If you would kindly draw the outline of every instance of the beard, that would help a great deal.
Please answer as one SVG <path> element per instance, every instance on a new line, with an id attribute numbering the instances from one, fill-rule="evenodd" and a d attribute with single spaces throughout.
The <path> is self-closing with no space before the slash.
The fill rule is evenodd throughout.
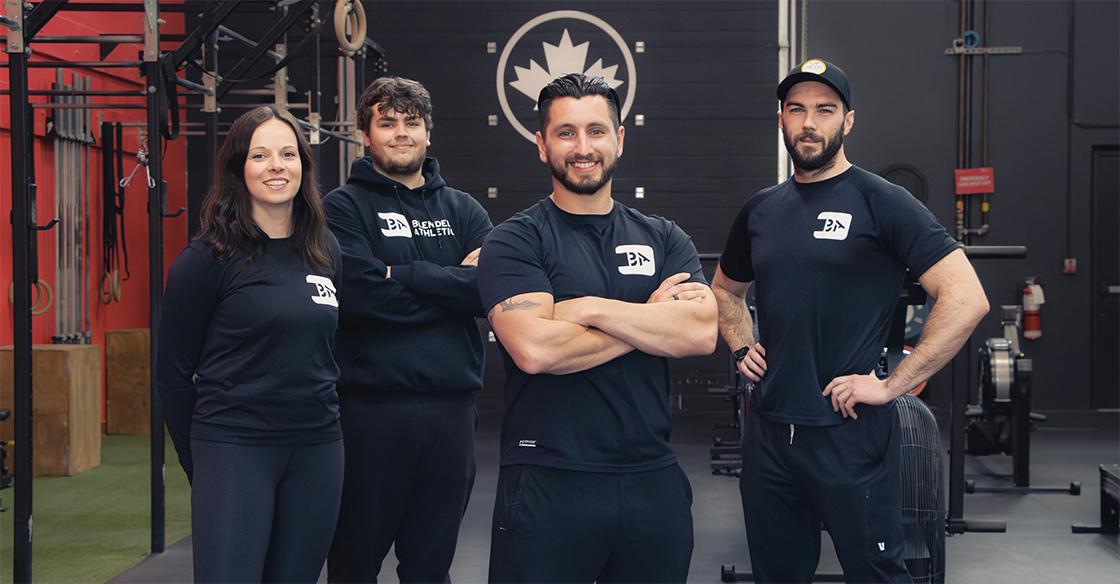
<path id="1" fill-rule="evenodd" d="M 783 137 L 785 146 L 796 169 L 803 171 L 815 171 L 832 164 L 839 150 L 843 144 L 843 126 L 841 126 L 832 137 L 827 137 L 813 133 L 802 133 L 794 138 L 783 128 Z M 821 151 L 817 154 L 802 154 L 797 145 L 803 138 L 809 138 L 822 143 Z"/>
<path id="2" fill-rule="evenodd" d="M 384 156 L 376 149 L 370 147 L 370 154 L 375 167 L 381 169 L 387 173 L 395 175 L 410 175 L 420 170 L 426 157 L 426 145 L 419 145 L 412 156 L 403 159 L 395 157 L 391 158 Z"/>
<path id="3" fill-rule="evenodd" d="M 608 161 L 596 155 L 585 157 L 571 156 L 561 161 L 549 160 L 549 167 L 553 176 L 570 192 L 580 195 L 594 195 L 607 183 L 611 180 L 617 164 L 617 158 Z M 601 165 L 598 177 L 593 176 L 571 176 L 568 172 L 568 166 L 578 162 L 597 162 Z"/>

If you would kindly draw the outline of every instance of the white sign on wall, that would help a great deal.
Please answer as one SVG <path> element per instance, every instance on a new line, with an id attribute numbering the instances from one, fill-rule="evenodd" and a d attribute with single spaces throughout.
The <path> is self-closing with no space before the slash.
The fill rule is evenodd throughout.
<path id="1" fill-rule="evenodd" d="M 624 121 L 634 101 L 637 77 L 633 56 L 627 43 L 618 32 L 604 20 L 585 12 L 570 10 L 562 10 L 542 14 L 528 21 L 513 34 L 503 49 L 497 67 L 496 86 L 499 103 L 506 118 L 516 131 L 531 142 L 535 141 L 534 132 L 525 127 L 514 113 L 535 110 L 537 97 L 541 89 L 555 78 L 572 72 L 603 77 L 623 98 L 621 117 Z M 589 62 L 588 55 L 592 40 L 580 37 L 586 35 L 577 30 L 574 34 L 565 26 L 554 40 L 544 40 L 538 47 L 526 38 L 536 29 L 547 23 L 566 20 L 591 24 L 613 41 L 614 47 L 595 47 L 597 54 L 607 50 L 608 56 Z M 557 27 L 553 25 L 545 29 L 552 31 Z"/>

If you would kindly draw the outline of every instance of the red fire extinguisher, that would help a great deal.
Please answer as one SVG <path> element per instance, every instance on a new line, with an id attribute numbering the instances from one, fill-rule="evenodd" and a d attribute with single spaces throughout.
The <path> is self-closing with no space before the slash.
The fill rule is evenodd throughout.
<path id="1" fill-rule="evenodd" d="M 1040 306 L 1046 302 L 1042 286 L 1033 277 L 1025 279 L 1022 291 L 1023 323 L 1023 337 L 1028 340 L 1036 340 L 1042 337 Z"/>

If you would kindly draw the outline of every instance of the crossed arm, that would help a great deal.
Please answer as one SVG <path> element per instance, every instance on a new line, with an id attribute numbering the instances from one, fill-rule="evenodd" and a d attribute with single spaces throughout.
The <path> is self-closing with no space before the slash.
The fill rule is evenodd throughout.
<path id="1" fill-rule="evenodd" d="M 409 292 L 425 300 L 440 306 L 452 315 L 461 316 L 481 317 L 485 315 L 478 289 L 477 264 L 480 247 L 464 256 L 459 265 L 442 265 L 438 262 L 419 260 L 397 266 L 387 265 L 385 279 L 400 284 Z"/>
<path id="2" fill-rule="evenodd" d="M 587 370 L 624 355 L 635 349 L 658 356 L 676 357 L 711 353 L 715 348 L 716 326 L 716 307 L 709 288 L 702 284 L 685 282 L 689 274 L 677 274 L 665 280 L 643 305 L 598 297 L 583 297 L 555 303 L 551 293 L 539 292 L 516 295 L 498 304 L 490 311 L 489 318 L 495 332 L 518 367 L 529 374 L 567 374 Z"/>

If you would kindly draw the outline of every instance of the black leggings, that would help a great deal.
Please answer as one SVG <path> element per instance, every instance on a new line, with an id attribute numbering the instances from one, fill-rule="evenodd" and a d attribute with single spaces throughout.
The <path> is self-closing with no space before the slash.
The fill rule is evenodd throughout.
<path id="1" fill-rule="evenodd" d="M 191 440 L 194 469 L 191 498 L 194 578 L 196 582 L 316 582 L 325 561 L 338 514 L 343 475 L 343 444 L 341 440 L 324 444 L 293 446 L 258 446 Z"/>

